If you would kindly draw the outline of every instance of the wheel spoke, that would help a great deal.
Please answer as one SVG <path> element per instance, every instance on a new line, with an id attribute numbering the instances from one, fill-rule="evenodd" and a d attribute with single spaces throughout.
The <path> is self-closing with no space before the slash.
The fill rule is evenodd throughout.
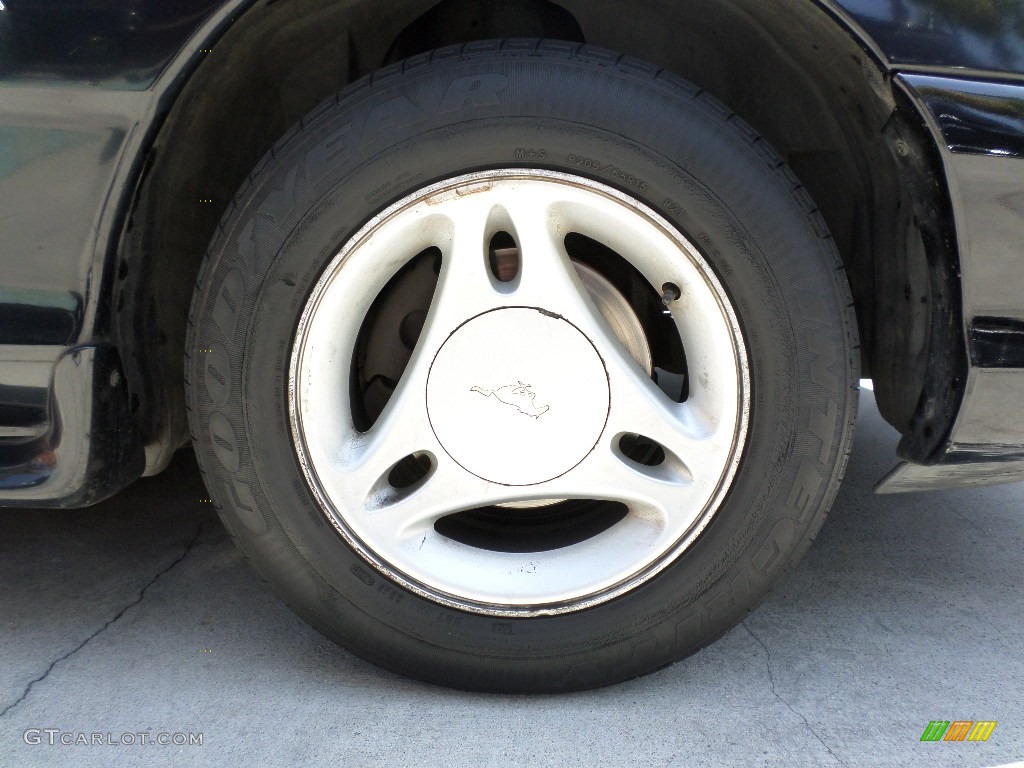
<path id="1" fill-rule="evenodd" d="M 559 497 L 593 499 L 620 502 L 628 507 L 631 515 L 658 523 L 660 527 L 677 526 L 678 510 L 688 510 L 688 500 L 700 490 L 687 473 L 676 466 L 663 464 L 651 467 L 634 462 L 624 456 L 610 440 L 603 440 L 585 460 L 570 473 L 547 484 L 546 491 Z"/>
<path id="2" fill-rule="evenodd" d="M 510 219 L 520 256 L 520 270 L 514 286 L 513 300 L 520 306 L 535 306 L 563 316 L 585 333 L 595 328 L 605 328 L 605 322 L 591 300 L 564 246 L 565 227 L 560 223 L 556 201 L 533 192 L 524 191 L 507 197 L 504 207 Z"/>
<path id="3" fill-rule="evenodd" d="M 455 329 L 464 322 L 503 303 L 503 297 L 498 291 L 487 265 L 487 233 L 489 218 L 489 207 L 472 198 L 457 201 L 449 218 L 450 224 L 444 237 L 436 245 L 442 250 L 441 267 L 434 296 L 417 345 L 432 355 Z"/>
<path id="4" fill-rule="evenodd" d="M 558 201 L 539 196 L 516 195 L 506 204 L 521 250 L 521 272 L 515 294 L 517 302 L 534 304 L 560 313 L 587 335 L 605 364 L 612 392 L 612 402 L 606 434 L 640 434 L 658 443 L 684 466 L 695 482 L 717 480 L 724 453 L 730 452 L 732 433 L 719 435 L 701 409 L 671 401 L 639 365 L 592 302 L 559 238 L 565 228 L 560 222 Z"/>
<path id="5" fill-rule="evenodd" d="M 387 403 L 371 428 L 364 433 L 348 427 L 345 451 L 339 451 L 338 482 L 332 484 L 346 506 L 377 508 L 394 493 L 388 490 L 387 474 L 402 459 L 423 452 L 433 456 L 443 453 L 430 427 L 424 395 L 431 362 L 453 329 L 469 318 L 492 307 L 498 297 L 486 270 L 485 256 L 487 213 L 485 208 L 471 200 L 460 201 L 443 226 L 433 225 L 437 239 L 435 243 L 442 251 L 442 262 L 434 297 L 411 356 Z M 428 494 L 414 494 L 421 502 Z M 402 502 L 403 510 L 412 502 Z"/>
<path id="6" fill-rule="evenodd" d="M 389 474 L 402 460 L 414 455 L 435 453 L 438 449 L 428 425 L 425 410 L 418 402 L 414 389 L 415 380 L 402 381 L 373 427 L 368 432 L 359 432 L 350 427 L 345 443 L 345 450 L 336 453 L 326 467 L 321 466 L 318 476 L 326 494 L 331 498 L 336 506 L 354 510 L 363 510 L 376 507 L 393 492 L 389 482 Z"/>
<path id="7" fill-rule="evenodd" d="M 363 525 L 374 532 L 375 538 L 391 541 L 397 545 L 425 535 L 433 535 L 433 524 L 443 516 L 467 509 L 489 505 L 489 497 L 493 495 L 490 484 L 468 473 L 445 456 L 432 455 L 432 467 L 426 476 L 412 488 L 371 499 L 363 514 Z"/>
<path id="8" fill-rule="evenodd" d="M 675 403 L 642 371 L 632 358 L 626 358 L 617 353 L 617 348 L 604 347 L 611 352 L 605 359 L 612 388 L 612 402 L 606 434 L 613 437 L 629 434 L 640 435 L 658 444 L 667 453 L 666 462 L 679 464 L 698 486 L 717 481 L 724 461 L 732 449 L 732 430 L 716 429 L 700 410 L 687 403 Z"/>

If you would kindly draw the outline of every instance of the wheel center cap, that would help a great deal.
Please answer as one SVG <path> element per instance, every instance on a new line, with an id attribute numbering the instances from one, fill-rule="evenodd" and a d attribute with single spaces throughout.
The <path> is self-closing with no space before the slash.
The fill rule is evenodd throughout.
<path id="1" fill-rule="evenodd" d="M 428 375 L 426 397 L 430 424 L 443 449 L 462 467 L 481 478 L 502 485 L 533 485 L 556 478 L 576 466 L 593 450 L 606 424 L 610 401 L 608 378 L 603 361 L 588 338 L 570 322 L 549 312 L 529 307 L 515 307 L 489 311 L 464 323 L 449 336 L 436 355 Z"/>

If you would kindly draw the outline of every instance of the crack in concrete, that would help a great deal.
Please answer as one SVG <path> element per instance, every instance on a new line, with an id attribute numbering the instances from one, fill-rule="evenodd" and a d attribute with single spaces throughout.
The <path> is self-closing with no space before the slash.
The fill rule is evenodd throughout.
<path id="1" fill-rule="evenodd" d="M 46 679 L 60 662 L 64 661 L 75 655 L 85 647 L 94 639 L 116 623 L 132 608 L 142 602 L 146 593 L 158 580 L 177 566 L 187 557 L 198 541 L 205 524 L 200 525 L 179 556 L 167 566 L 150 579 L 140 590 L 136 598 L 123 607 L 110 619 L 71 650 L 52 661 L 42 674 L 28 683 L 19 697 L 0 712 L 0 717 L 4 717 L 26 699 L 35 685 Z"/>
<path id="2" fill-rule="evenodd" d="M 776 690 L 776 684 L 771 664 L 771 654 L 765 642 L 748 627 L 745 621 L 740 623 L 746 631 L 761 647 L 764 651 L 766 656 L 766 667 L 771 687 L 772 694 L 788 709 L 802 720 L 806 728 L 827 751 L 837 763 L 845 768 L 845 764 L 826 743 L 810 724 L 807 718 L 799 711 L 787 702 Z"/>

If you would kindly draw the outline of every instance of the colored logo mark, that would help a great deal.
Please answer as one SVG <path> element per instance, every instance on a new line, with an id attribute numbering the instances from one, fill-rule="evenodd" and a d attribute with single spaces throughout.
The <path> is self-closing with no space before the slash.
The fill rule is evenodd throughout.
<path id="1" fill-rule="evenodd" d="M 988 741 L 998 721 L 930 721 L 919 740 L 923 741 Z"/>

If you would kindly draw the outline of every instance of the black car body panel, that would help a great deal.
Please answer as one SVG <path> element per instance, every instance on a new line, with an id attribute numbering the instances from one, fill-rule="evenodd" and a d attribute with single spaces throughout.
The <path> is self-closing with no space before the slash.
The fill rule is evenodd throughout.
<path id="1" fill-rule="evenodd" d="M 903 77 L 913 88 L 935 118 L 946 145 L 951 153 L 978 154 L 1017 158 L 1024 157 L 1024 83 L 967 80 L 916 74 L 908 74 Z"/>
<path id="2" fill-rule="evenodd" d="M 169 2 L 154 0 L 16 0 L 8 5 L 5 19 L 0 22 L 0 39 L 4 44 L 0 54 L 0 73 L 5 81 L 53 84 L 72 83 L 107 89 L 144 91 L 149 88 L 213 11 L 224 3 L 220 0 L 176 0 Z"/>
<path id="3" fill-rule="evenodd" d="M 856 24 L 865 40 L 884 56 L 890 67 L 906 71 L 947 70 L 969 70 L 1017 75 L 1024 71 L 1024 4 L 1018 0 L 998 2 L 975 2 L 965 0 L 829 0 L 831 5 Z"/>
<path id="4" fill-rule="evenodd" d="M 78 507 L 100 501 L 142 474 L 146 462 L 116 346 L 110 340 L 108 306 L 111 260 L 131 192 L 139 177 L 162 103 L 175 92 L 198 51 L 187 43 L 207 24 L 206 35 L 216 34 L 209 18 L 222 2 L 53 2 L 30 0 L 8 4 L 0 14 L 0 343 L 0 502 L 13 505 Z"/>
<path id="5" fill-rule="evenodd" d="M 186 83 L 218 39 L 254 5 L 250 0 L 147 0 L 76 2 L 8 0 L 0 12 L 0 503 L 35 506 L 79 506 L 100 500 L 164 461 L 134 425 L 138 404 L 124 383 L 124 364 L 111 321 L 120 238 L 131 227 L 132 200 L 146 174 L 155 137 Z M 992 461 L 1001 461 L 1000 478 L 1013 477 L 1024 451 L 1024 422 L 1006 414 L 1024 392 L 1024 335 L 1024 278 L 1019 267 L 1024 238 L 1024 39 L 1024 0 L 985 5 L 961 0 L 805 0 L 823 9 L 892 77 L 892 86 L 917 106 L 939 149 L 954 213 L 963 290 L 963 328 L 971 359 L 962 403 L 942 446 L 924 462 L 904 464 L 888 490 L 989 481 Z M 957 473 L 935 470 L 954 463 Z"/>

